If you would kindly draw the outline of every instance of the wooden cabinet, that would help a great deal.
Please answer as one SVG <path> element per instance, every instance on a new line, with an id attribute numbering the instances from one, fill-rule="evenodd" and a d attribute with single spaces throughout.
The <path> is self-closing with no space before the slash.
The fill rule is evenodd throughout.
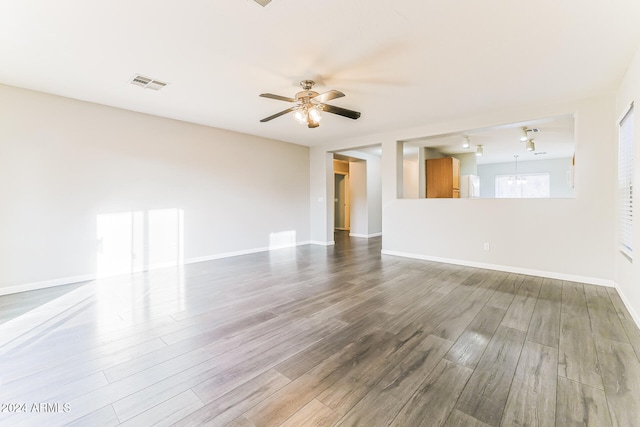
<path id="1" fill-rule="evenodd" d="M 432 159 L 426 160 L 426 198 L 460 198 L 460 164 L 458 159 L 451 157 L 446 158 Z"/>

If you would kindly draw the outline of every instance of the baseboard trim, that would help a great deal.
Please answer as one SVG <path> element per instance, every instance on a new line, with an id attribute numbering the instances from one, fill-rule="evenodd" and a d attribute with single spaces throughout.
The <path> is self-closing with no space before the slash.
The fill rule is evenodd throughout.
<path id="1" fill-rule="evenodd" d="M 335 241 L 325 241 L 327 242 L 319 241 L 310 241 L 309 244 L 315 245 L 326 246 L 330 246 L 335 245 Z"/>
<path id="2" fill-rule="evenodd" d="M 44 281 L 24 284 L 20 285 L 5 287 L 0 287 L 0 296 L 13 294 L 37 290 L 66 285 L 78 283 L 95 280 L 97 275 L 93 274 L 88 274 L 86 275 L 72 276 Z"/>
<path id="3" fill-rule="evenodd" d="M 165 268 L 177 267 L 184 265 L 250 254 L 294 247 L 311 244 L 310 240 L 292 244 L 273 247 L 264 247 L 232 252 L 211 255 L 186 259 L 182 264 L 170 263 L 158 264 L 137 268 L 130 273 L 118 273 L 108 277 L 118 276 L 137 273 Z M 44 281 L 6 287 L 0 287 L 0 296 L 13 294 L 30 291 L 43 289 L 95 280 L 97 279 L 97 274 L 86 274 L 88 275 L 73 276 Z"/>
<path id="4" fill-rule="evenodd" d="M 416 259 L 479 268 L 534 276 L 582 283 L 610 287 L 615 287 L 614 281 L 605 279 L 554 272 L 501 265 L 484 263 L 464 260 L 444 258 L 403 252 L 383 250 L 380 252 L 384 255 L 388 255 Z"/>
<path id="5" fill-rule="evenodd" d="M 638 314 L 629 302 L 628 300 L 617 283 L 616 282 L 615 287 L 615 288 L 623 303 L 627 309 L 631 316 L 637 327 L 640 328 L 640 316 L 638 316 Z"/>
<path id="6" fill-rule="evenodd" d="M 350 233 L 349 235 L 350 237 L 367 238 L 367 239 L 369 238 L 378 237 L 382 235 L 381 231 L 380 233 L 366 234 Z"/>

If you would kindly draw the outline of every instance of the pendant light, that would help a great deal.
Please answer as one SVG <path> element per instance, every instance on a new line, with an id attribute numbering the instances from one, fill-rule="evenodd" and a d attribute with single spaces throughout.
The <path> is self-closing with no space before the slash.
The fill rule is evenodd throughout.
<path id="1" fill-rule="evenodd" d="M 516 183 L 523 184 L 527 183 L 527 179 L 518 175 L 518 159 L 519 155 L 514 155 L 515 161 L 515 176 L 513 180 L 510 176 L 508 179 L 508 183 L 511 184 L 515 181 Z"/>

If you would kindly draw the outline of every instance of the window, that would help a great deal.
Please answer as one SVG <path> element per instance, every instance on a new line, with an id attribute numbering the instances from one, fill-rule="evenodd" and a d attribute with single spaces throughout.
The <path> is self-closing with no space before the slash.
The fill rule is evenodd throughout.
<path id="1" fill-rule="evenodd" d="M 618 185 L 619 207 L 618 215 L 619 227 L 619 242 L 620 250 L 630 258 L 632 254 L 632 236 L 633 214 L 633 103 L 629 110 L 625 115 L 620 122 L 619 127 L 618 164 Z"/>
<path id="2" fill-rule="evenodd" d="M 534 173 L 514 175 L 496 175 L 495 180 L 495 198 L 550 198 L 550 173 L 545 173 Z"/>

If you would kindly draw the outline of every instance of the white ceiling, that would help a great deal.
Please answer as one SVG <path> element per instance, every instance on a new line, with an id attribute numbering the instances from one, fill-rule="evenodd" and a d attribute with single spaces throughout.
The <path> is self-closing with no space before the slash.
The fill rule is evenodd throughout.
<path id="1" fill-rule="evenodd" d="M 405 143 L 405 159 L 418 160 L 418 152 L 417 147 L 431 147 L 444 154 L 474 153 L 479 145 L 483 145 L 483 155 L 476 157 L 478 164 L 502 163 L 514 161 L 514 155 L 518 155 L 520 161 L 542 160 L 556 158 L 571 158 L 575 152 L 574 129 L 575 125 L 573 116 L 559 116 L 520 123 L 508 124 L 482 129 L 467 130 L 450 134 L 434 136 L 426 138 L 419 138 Z M 526 143 L 520 141 L 522 127 L 529 129 L 538 129 L 538 132 L 528 132 L 529 138 L 534 140 L 535 146 L 535 151 L 526 151 Z M 469 137 L 470 145 L 468 149 L 463 148 L 464 135 Z"/>
<path id="2" fill-rule="evenodd" d="M 317 145 L 355 136 L 371 134 L 491 111 L 574 100 L 615 90 L 640 39 L 640 0 L 540 0 L 527 2 L 496 0 L 451 2 L 430 0 L 274 0 L 264 9 L 252 0 L 131 1 L 115 0 L 96 2 L 81 0 L 5 0 L 0 3 L 0 83 L 306 145 Z M 319 128 L 311 129 L 296 124 L 289 114 L 264 124 L 258 120 L 291 106 L 284 102 L 257 97 L 265 91 L 290 97 L 299 90 L 298 81 L 309 78 L 317 81 L 316 91 L 338 89 L 347 95 L 329 103 L 363 112 L 356 121 L 327 113 Z M 158 93 L 128 84 L 136 72 L 171 84 Z"/>

